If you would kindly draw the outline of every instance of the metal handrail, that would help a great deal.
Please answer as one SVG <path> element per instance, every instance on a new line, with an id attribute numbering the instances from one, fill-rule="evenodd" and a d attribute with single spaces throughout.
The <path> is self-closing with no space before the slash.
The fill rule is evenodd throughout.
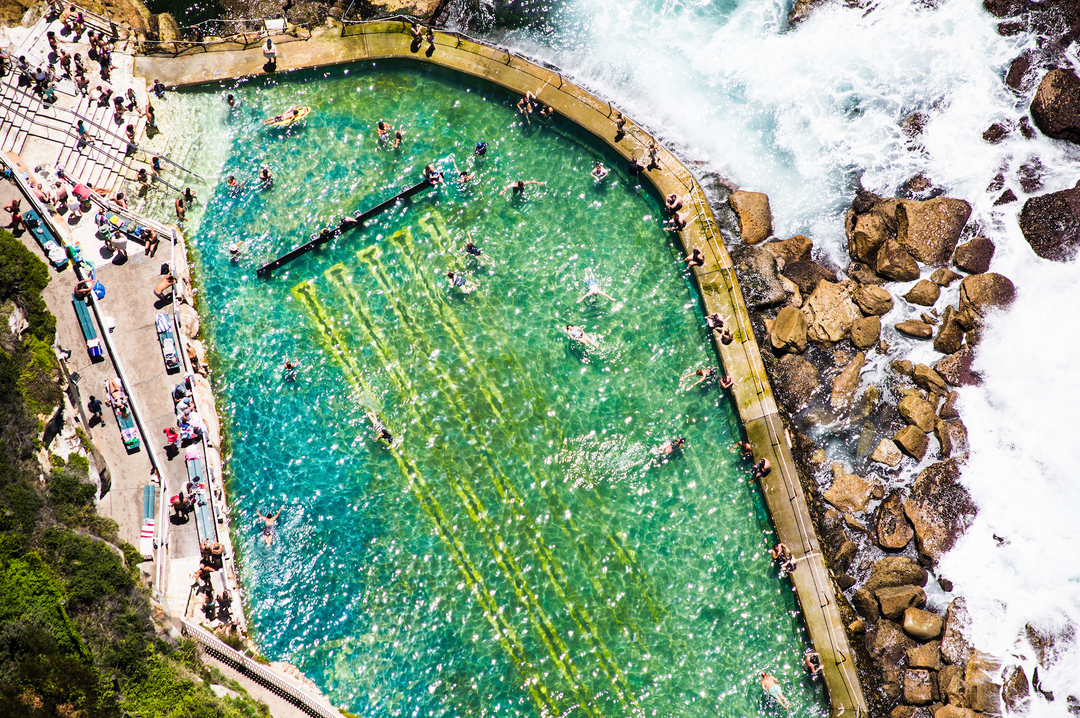
<path id="1" fill-rule="evenodd" d="M 176 57 L 188 50 L 200 48 L 205 52 L 211 52 L 211 47 L 232 44 L 242 45 L 246 49 L 261 43 L 264 37 L 264 28 L 225 36 L 208 36 L 216 39 L 208 40 L 179 39 L 175 40 L 145 40 L 142 44 L 148 53 L 157 50 L 166 52 Z M 309 41 L 313 35 L 311 27 L 307 24 L 288 24 L 286 33 L 298 41 Z M 301 29 L 308 34 L 304 38 L 298 34 Z M 254 35 L 256 39 L 252 40 L 247 39 L 249 35 Z"/>
<path id="2" fill-rule="evenodd" d="M 305 711 L 318 718 L 343 718 L 337 710 L 329 709 L 319 701 L 303 686 L 294 684 L 283 676 L 247 656 L 228 645 L 201 626 L 182 618 L 182 632 L 192 638 L 209 652 L 216 654 L 219 658 L 240 668 L 297 703 Z"/>

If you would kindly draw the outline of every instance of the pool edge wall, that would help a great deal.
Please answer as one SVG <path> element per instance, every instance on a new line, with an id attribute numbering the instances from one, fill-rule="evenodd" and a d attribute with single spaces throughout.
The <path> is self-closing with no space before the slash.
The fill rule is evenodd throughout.
<path id="1" fill-rule="evenodd" d="M 661 145 L 659 153 L 660 170 L 642 173 L 660 194 L 680 193 L 693 218 L 679 235 L 686 251 L 699 246 L 706 255 L 705 265 L 693 269 L 706 313 L 718 312 L 732 329 L 735 338 L 728 346 L 712 337 L 727 373 L 736 381 L 731 390 L 745 431 L 757 458 L 768 457 L 774 469 L 760 483 L 779 540 L 790 547 L 800 566 L 791 576 L 809 635 L 820 657 L 833 715 L 869 716 L 851 649 L 792 456 L 790 436 L 783 426 L 731 260 L 703 191 L 687 168 Z M 530 91 L 561 114 L 608 144 L 625 159 L 644 156 L 653 138 L 628 118 L 624 137 L 616 142 L 615 107 L 565 79 L 561 74 L 505 50 L 451 33 L 435 32 L 435 50 L 411 52 L 408 24 L 398 21 L 377 21 L 318 31 L 308 41 L 279 43 L 277 73 L 375 59 L 408 59 L 429 63 L 487 80 L 518 94 Z M 172 57 L 137 56 L 134 73 L 173 86 L 194 86 L 266 73 L 261 49 L 218 51 Z"/>

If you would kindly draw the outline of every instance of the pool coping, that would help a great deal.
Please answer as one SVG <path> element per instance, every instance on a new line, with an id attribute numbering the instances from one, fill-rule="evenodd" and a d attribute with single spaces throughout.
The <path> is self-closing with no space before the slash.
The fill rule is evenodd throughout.
<path id="1" fill-rule="evenodd" d="M 756 458 L 768 458 L 774 468 L 760 483 L 778 538 L 791 549 L 799 567 L 790 575 L 814 649 L 820 654 L 825 684 L 835 717 L 851 712 L 856 716 L 869 716 L 854 658 L 792 455 L 791 441 L 776 404 L 733 265 L 704 192 L 689 170 L 658 141 L 660 170 L 642 173 L 660 194 L 680 193 L 693 218 L 679 235 L 685 250 L 700 246 L 705 255 L 705 265 L 693 269 L 706 314 L 718 312 L 734 332 L 734 341 L 727 345 L 712 337 L 726 371 L 736 382 L 730 390 Z M 279 50 L 277 73 L 375 59 L 409 59 L 429 63 L 487 80 L 518 94 L 530 91 L 560 114 L 601 139 L 625 159 L 644 156 L 653 138 L 627 116 L 625 137 L 616 142 L 615 107 L 573 83 L 555 69 L 549 69 L 505 49 L 491 46 L 455 33 L 435 31 L 434 52 L 412 51 L 408 24 L 400 21 L 374 21 L 338 27 L 317 31 L 309 42 L 290 44 L 284 53 Z M 173 86 L 194 86 L 266 73 L 260 47 L 247 50 L 221 51 L 177 57 L 137 56 L 134 73 Z"/>

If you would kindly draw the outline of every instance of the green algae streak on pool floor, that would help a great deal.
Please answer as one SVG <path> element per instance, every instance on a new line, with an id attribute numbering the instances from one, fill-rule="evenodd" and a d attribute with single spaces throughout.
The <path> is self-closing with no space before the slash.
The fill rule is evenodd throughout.
<path id="1" fill-rule="evenodd" d="M 589 174 L 596 159 L 615 164 L 600 143 L 565 122 L 522 121 L 509 94 L 478 81 L 406 63 L 366 63 L 171 96 L 171 118 L 201 116 L 204 154 L 245 187 L 207 186 L 192 237 L 223 419 L 228 427 L 232 522 L 254 633 L 267 656 L 299 665 L 339 704 L 362 716 L 738 716 L 783 713 L 762 697 L 760 671 L 778 674 L 799 715 L 824 715 L 824 692 L 804 677 L 800 664 L 806 638 L 792 592 L 769 562 L 770 529 L 762 499 L 733 448 L 740 427 L 730 402 L 714 384 L 685 391 L 680 376 L 718 362 L 706 338 L 696 292 L 683 273 L 676 241 L 662 230 L 659 198 L 629 179 L 621 164 L 599 184 Z M 415 181 L 432 161 L 447 173 L 447 182 L 278 271 L 270 280 L 256 279 L 255 268 L 347 213 L 373 205 Z M 285 130 L 265 130 L 260 121 L 296 104 L 313 108 L 306 122 Z M 661 463 L 655 449 L 677 435 L 689 439 L 685 454 Z M 376 142 L 380 119 L 406 132 L 397 150 Z M 265 546 L 256 514 L 280 510 L 275 541 Z M 592 350 L 568 340 L 565 325 L 582 325 L 600 345 Z M 462 273 L 480 288 L 466 295 L 450 286 L 446 271 Z M 369 414 L 395 435 L 390 450 L 374 441 Z M 544 181 L 517 198 L 500 192 L 515 179 Z M 263 164 L 275 173 L 273 189 L 259 191 L 255 175 Z M 593 277 L 610 297 L 578 300 Z M 484 252 L 478 259 L 461 252 L 468 232 Z M 285 358 L 300 360 L 295 382 L 282 375 Z M 461 187 L 455 181 L 454 163 L 476 177 Z M 244 257 L 230 263 L 228 247 L 244 241 Z M 479 160 L 472 149 L 482 139 L 490 148 Z M 224 92 L 236 94 L 237 107 L 226 109 Z"/>

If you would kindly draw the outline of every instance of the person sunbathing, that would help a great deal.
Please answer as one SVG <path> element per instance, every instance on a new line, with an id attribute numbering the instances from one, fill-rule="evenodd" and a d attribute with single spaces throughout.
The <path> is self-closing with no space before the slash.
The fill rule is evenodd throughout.
<path id="1" fill-rule="evenodd" d="M 293 121 L 298 117 L 301 107 L 300 105 L 295 105 L 285 112 L 279 115 L 264 121 L 264 124 L 285 123 Z"/>

